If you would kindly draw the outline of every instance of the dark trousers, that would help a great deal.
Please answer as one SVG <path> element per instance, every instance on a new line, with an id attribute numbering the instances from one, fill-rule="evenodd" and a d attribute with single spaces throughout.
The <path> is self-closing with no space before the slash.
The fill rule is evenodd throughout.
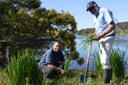
<path id="1" fill-rule="evenodd" d="M 60 73 L 55 70 L 50 68 L 49 68 L 46 66 L 45 66 L 42 68 L 41 69 L 44 74 L 45 78 L 53 78 L 55 77 Z"/>

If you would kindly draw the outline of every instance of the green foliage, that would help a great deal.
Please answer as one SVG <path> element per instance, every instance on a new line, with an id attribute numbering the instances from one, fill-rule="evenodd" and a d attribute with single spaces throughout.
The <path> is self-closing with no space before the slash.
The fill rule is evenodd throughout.
<path id="1" fill-rule="evenodd" d="M 90 37 L 88 36 L 86 37 L 86 39 L 84 40 L 79 45 L 84 45 L 82 47 L 85 50 L 86 48 L 89 47 L 89 44 L 91 46 L 93 41 L 95 40 L 95 37 Z M 79 65 L 82 65 L 84 63 L 84 58 L 81 58 L 77 60 L 77 62 Z M 88 56 L 90 56 L 90 54 L 91 52 L 90 51 L 91 51 L 91 48 L 88 49 Z M 75 53 L 74 53 L 76 55 Z M 90 53 L 89 53 L 90 52 Z"/>
<path id="2" fill-rule="evenodd" d="M 72 51 L 71 54 L 73 60 L 75 60 L 79 58 L 79 53 L 76 51 Z"/>
<path id="3" fill-rule="evenodd" d="M 93 53 L 94 59 L 94 64 L 96 68 L 96 73 L 99 79 L 100 77 L 101 79 L 102 74 L 103 76 L 103 71 L 101 62 L 100 61 L 100 57 L 98 52 L 94 52 L 96 53 Z"/>
<path id="4" fill-rule="evenodd" d="M 82 41 L 79 45 L 83 44 L 81 45 L 83 45 L 82 48 L 85 49 L 95 40 L 95 37 L 91 37 L 87 36 L 85 40 Z"/>
<path id="5" fill-rule="evenodd" d="M 10 85 L 10 83 L 9 79 L 7 75 L 7 70 L 5 69 L 1 69 L 0 67 L 0 85 Z"/>
<path id="6" fill-rule="evenodd" d="M 44 85 L 85 85 L 85 84 L 80 82 L 80 75 L 84 74 L 83 73 L 83 71 L 79 70 L 71 70 L 69 71 L 62 76 L 63 75 L 60 75 L 53 79 L 47 79 L 45 83 L 46 84 L 41 84 Z M 0 85 L 10 85 L 10 83 L 7 76 L 6 77 L 6 72 L 5 71 L 0 69 Z M 127 79 L 122 79 L 124 80 L 115 79 L 115 78 L 110 82 L 111 83 L 107 85 L 111 85 L 128 85 L 128 83 Z M 103 83 L 103 78 L 101 77 L 100 79 L 96 77 L 92 77 L 91 83 L 88 85 L 106 85 L 106 84 Z M 125 75 L 127 78 L 128 74 L 128 73 L 126 73 Z"/>
<path id="7" fill-rule="evenodd" d="M 117 49 L 113 49 L 111 55 L 110 59 L 113 73 L 113 76 L 119 78 L 124 78 L 125 72 L 125 65 L 127 61 L 127 58 L 126 61 L 124 57 L 126 52 L 120 51 L 119 49 L 115 50 Z"/>
<path id="8" fill-rule="evenodd" d="M 0 14 L 1 15 L 0 18 L 1 19 L 0 24 L 0 39 L 2 39 L 6 41 L 10 47 L 10 53 L 11 55 L 15 54 L 18 50 L 23 50 L 27 48 L 33 49 L 36 50 L 41 48 L 45 49 L 50 47 L 49 46 L 50 42 L 57 38 L 57 39 L 61 41 L 63 45 L 63 50 L 68 49 L 69 49 L 72 54 L 73 59 L 77 59 L 79 58 L 79 54 L 76 50 L 75 44 L 76 46 L 75 39 L 76 38 L 74 33 L 75 33 L 77 29 L 76 22 L 73 15 L 72 15 L 68 12 L 61 11 L 60 13 L 58 12 L 54 9 L 50 9 L 48 10 L 45 8 L 40 7 L 40 1 L 38 0 L 7 0 L 5 1 L 1 1 L 0 4 L 0 11 L 4 14 Z"/>
<path id="9" fill-rule="evenodd" d="M 117 32 L 117 35 L 124 35 L 128 34 L 128 30 L 127 32 L 128 28 L 128 22 L 119 22 L 116 20 L 117 21 L 116 28 L 115 28 Z M 82 29 L 78 31 L 77 30 L 77 34 L 82 35 L 86 35 L 91 34 L 95 32 L 95 29 L 93 28 L 84 28 L 86 29 Z"/>
<path id="10" fill-rule="evenodd" d="M 71 66 L 71 63 L 70 63 L 72 59 L 71 55 L 69 54 L 67 54 L 65 61 L 64 68 L 65 72 L 67 72 L 69 67 Z"/>
<path id="11" fill-rule="evenodd" d="M 85 62 L 83 57 L 79 58 L 77 61 L 78 65 L 81 65 Z"/>
<path id="12" fill-rule="evenodd" d="M 65 46 L 69 49 L 74 46 L 75 46 L 76 43 L 74 41 L 76 37 L 73 33 L 71 33 L 66 30 L 62 30 L 62 32 L 61 30 L 58 36 L 58 37 L 60 40 L 64 45 Z"/>
<path id="13" fill-rule="evenodd" d="M 116 28 L 117 34 L 122 35 L 128 34 L 127 33 L 128 27 L 127 23 L 128 25 L 128 22 L 120 22 L 120 23 L 116 20 L 117 21 Z"/>
<path id="14" fill-rule="evenodd" d="M 86 29 L 82 29 L 77 32 L 79 35 L 85 35 L 92 34 L 96 31 L 95 30 L 94 28 L 88 28 Z"/>
<path id="15" fill-rule="evenodd" d="M 35 9 L 39 7 L 40 7 L 40 2 L 41 4 L 40 0 L 19 0 L 19 2 L 21 6 L 26 8 L 29 9 Z"/>
<path id="16" fill-rule="evenodd" d="M 36 85 L 40 85 L 42 84 L 43 76 L 41 71 L 35 61 L 33 53 L 29 50 L 24 50 L 26 51 L 20 52 L 19 51 L 17 55 L 12 57 L 11 62 L 8 68 L 8 75 L 10 79 L 12 85 L 22 85 L 27 84 Z"/>
<path id="17" fill-rule="evenodd" d="M 125 64 L 126 66 L 127 59 L 124 58 L 124 56 L 126 52 L 121 51 L 118 49 L 112 49 L 112 51 L 110 55 L 110 65 L 111 63 L 113 77 L 118 78 L 124 78 L 125 74 Z M 96 72 L 98 76 L 98 77 L 102 76 L 102 66 L 100 60 L 99 54 L 98 53 L 94 53 L 95 60 L 94 63 L 96 68 Z"/>

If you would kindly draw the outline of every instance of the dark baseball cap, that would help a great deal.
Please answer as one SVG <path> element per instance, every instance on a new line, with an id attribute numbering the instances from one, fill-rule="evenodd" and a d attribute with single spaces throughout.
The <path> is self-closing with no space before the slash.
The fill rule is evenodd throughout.
<path id="1" fill-rule="evenodd" d="M 88 2 L 86 7 L 87 7 L 86 11 L 87 11 L 95 5 L 97 3 L 95 1 L 91 1 L 89 2 Z"/>

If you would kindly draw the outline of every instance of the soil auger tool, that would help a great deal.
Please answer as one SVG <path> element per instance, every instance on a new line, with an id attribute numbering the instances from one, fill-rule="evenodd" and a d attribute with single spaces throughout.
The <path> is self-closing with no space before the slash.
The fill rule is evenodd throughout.
<path id="1" fill-rule="evenodd" d="M 90 61 L 90 57 L 92 45 L 92 43 L 91 41 L 88 49 L 88 55 L 86 63 L 86 68 L 83 76 L 82 74 L 80 78 L 81 83 L 86 83 L 86 85 L 90 85 L 91 79 L 92 78 L 88 76 L 88 70 Z"/>

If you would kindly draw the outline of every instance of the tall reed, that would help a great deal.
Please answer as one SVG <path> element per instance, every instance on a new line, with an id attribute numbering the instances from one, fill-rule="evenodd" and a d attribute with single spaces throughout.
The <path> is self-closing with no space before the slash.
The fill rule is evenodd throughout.
<path id="1" fill-rule="evenodd" d="M 64 70 L 67 72 L 69 67 L 71 66 L 71 61 L 72 59 L 71 54 L 67 53 L 64 66 Z"/>
<path id="2" fill-rule="evenodd" d="M 83 45 L 82 48 L 82 49 L 86 49 L 90 44 L 91 43 L 95 40 L 95 37 L 91 37 L 87 36 L 85 40 L 84 40 L 78 45 Z"/>
<path id="3" fill-rule="evenodd" d="M 100 57 L 98 52 L 94 52 L 96 53 L 93 53 L 94 59 L 94 64 L 96 68 L 96 73 L 99 79 L 103 74 L 101 61 L 100 63 Z"/>
<path id="4" fill-rule="evenodd" d="M 125 66 L 128 59 L 125 59 L 125 53 L 127 52 L 121 51 L 118 49 L 112 49 L 110 56 L 110 65 L 111 63 L 113 77 L 118 78 L 124 78 L 125 74 Z M 96 73 L 99 78 L 102 74 L 102 66 L 100 60 L 100 58 L 98 52 L 96 52 L 93 54 L 95 61 L 94 62 L 96 69 Z"/>
<path id="5" fill-rule="evenodd" d="M 35 61 L 33 52 L 29 51 L 31 50 L 26 50 L 24 51 L 18 52 L 17 55 L 12 57 L 11 62 L 8 68 L 8 75 L 10 79 L 12 85 L 23 85 L 27 84 L 36 85 L 41 85 L 43 80 L 43 77 L 42 73 L 39 68 Z"/>
<path id="6" fill-rule="evenodd" d="M 125 60 L 125 53 L 127 53 L 118 49 L 113 49 L 111 53 L 110 61 L 112 68 L 114 78 L 115 77 L 120 78 L 124 78 L 125 74 L 125 67 L 127 60 L 126 58 Z"/>

